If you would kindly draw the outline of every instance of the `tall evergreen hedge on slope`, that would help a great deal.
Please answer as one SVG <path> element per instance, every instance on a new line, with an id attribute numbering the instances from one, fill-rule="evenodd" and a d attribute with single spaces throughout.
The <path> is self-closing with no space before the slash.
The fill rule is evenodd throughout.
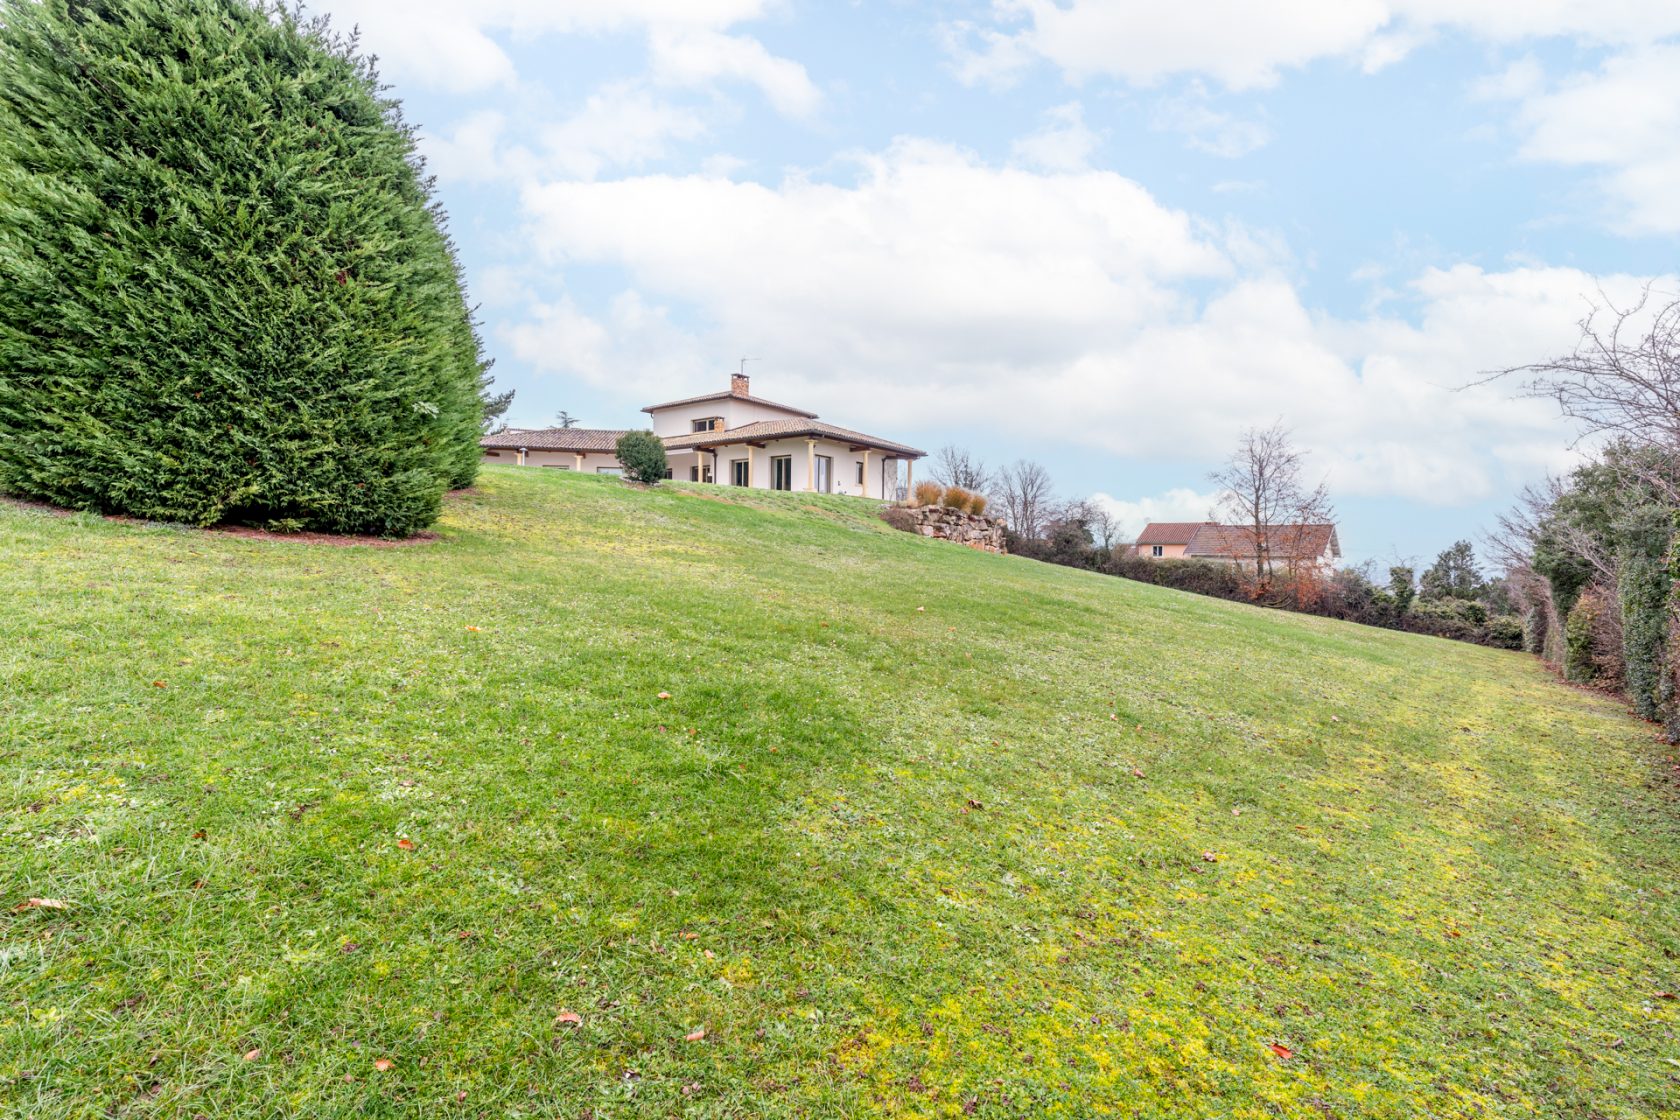
<path id="1" fill-rule="evenodd" d="M 0 491 L 70 506 L 199 524 L 229 522 L 401 536 L 433 521 L 445 491 L 475 477 L 487 369 L 442 214 L 416 157 L 412 132 L 353 43 L 287 10 L 243 0 L 0 0 Z"/>

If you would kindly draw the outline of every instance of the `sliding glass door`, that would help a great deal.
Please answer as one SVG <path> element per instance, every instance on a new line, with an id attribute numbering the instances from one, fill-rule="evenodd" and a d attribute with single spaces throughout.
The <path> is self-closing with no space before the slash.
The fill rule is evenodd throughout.
<path id="1" fill-rule="evenodd" d="M 777 490 L 792 491 L 792 456 L 776 456 L 771 458 L 772 488 Z"/>

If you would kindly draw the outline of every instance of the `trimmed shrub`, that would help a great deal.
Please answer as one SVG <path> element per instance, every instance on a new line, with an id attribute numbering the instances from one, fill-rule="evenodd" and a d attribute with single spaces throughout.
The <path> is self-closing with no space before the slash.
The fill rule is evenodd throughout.
<path id="1" fill-rule="evenodd" d="M 985 495 L 978 493 L 971 493 L 968 500 L 967 512 L 977 516 L 983 516 L 988 506 L 988 500 Z"/>
<path id="2" fill-rule="evenodd" d="M 916 484 L 912 492 L 912 503 L 917 506 L 932 506 L 940 504 L 944 494 L 944 488 L 938 483 L 930 481 L 924 481 Z"/>
<path id="3" fill-rule="evenodd" d="M 967 490 L 956 486 L 946 488 L 941 498 L 941 504 L 948 508 L 963 512 L 966 512 L 974 496 Z"/>
<path id="4" fill-rule="evenodd" d="M 1604 594 L 1597 587 L 1590 587 L 1579 594 L 1564 624 L 1564 672 L 1566 679 L 1576 682 L 1608 686 L 1619 685 L 1623 673 L 1619 627 Z"/>
<path id="5" fill-rule="evenodd" d="M 61 505 L 192 524 L 231 522 L 401 536 L 433 522 L 445 490 L 472 482 L 479 457 L 484 366 L 454 253 L 407 123 L 351 42 L 284 6 L 235 0 L 0 0 L 0 310 L 0 490 Z"/>
<path id="6" fill-rule="evenodd" d="M 1657 506 L 1643 506 L 1634 510 L 1615 526 L 1622 545 L 1619 556 L 1617 593 L 1622 627 L 1624 677 L 1628 697 L 1639 717 L 1655 721 L 1662 715 L 1660 691 L 1665 681 L 1666 641 L 1672 580 L 1666 564 L 1672 530 L 1671 515 Z"/>
<path id="7" fill-rule="evenodd" d="M 879 513 L 880 518 L 894 529 L 904 532 L 918 533 L 918 525 L 914 516 L 904 507 L 897 505 L 888 505 L 882 507 Z"/>
<path id="8" fill-rule="evenodd" d="M 616 455 L 624 469 L 626 477 L 632 481 L 650 485 L 655 485 L 664 478 L 668 468 L 668 460 L 664 443 L 650 431 L 628 431 L 616 441 Z"/>

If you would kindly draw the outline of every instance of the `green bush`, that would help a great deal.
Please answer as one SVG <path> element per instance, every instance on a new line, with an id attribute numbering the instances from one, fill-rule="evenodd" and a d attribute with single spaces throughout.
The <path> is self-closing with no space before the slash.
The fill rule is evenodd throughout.
<path id="1" fill-rule="evenodd" d="M 665 447 L 662 441 L 650 431 L 631 431 L 618 438 L 616 445 L 616 454 L 625 472 L 626 477 L 633 481 L 651 485 L 656 484 L 664 478 L 668 469 L 668 461 Z"/>
<path id="2" fill-rule="evenodd" d="M 1666 640 L 1669 618 L 1672 581 L 1666 560 L 1672 531 L 1671 514 L 1658 506 L 1641 506 L 1629 512 L 1615 527 L 1621 546 L 1618 569 L 1618 596 L 1622 626 L 1624 675 L 1628 697 L 1639 717 L 1654 720 L 1661 716 L 1659 692 L 1665 679 Z"/>
<path id="3" fill-rule="evenodd" d="M 325 25 L 278 6 L 229 0 L 0 0 L 0 357 L 0 490 L 57 504 L 197 524 L 225 521 L 400 535 L 431 523 L 446 489 L 471 483 L 476 471 L 485 369 L 455 256 L 397 103 L 383 94 L 372 65 Z"/>
<path id="4" fill-rule="evenodd" d="M 1564 625 L 1564 675 L 1568 680 L 1605 686 L 1620 685 L 1623 673 L 1618 621 L 1612 616 L 1613 606 L 1598 587 L 1590 587 L 1579 595 Z"/>

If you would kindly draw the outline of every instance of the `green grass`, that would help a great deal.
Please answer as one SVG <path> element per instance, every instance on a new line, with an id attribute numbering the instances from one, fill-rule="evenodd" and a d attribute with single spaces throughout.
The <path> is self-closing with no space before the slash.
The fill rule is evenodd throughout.
<path id="1" fill-rule="evenodd" d="M 439 541 L 404 548 L 329 547 L 0 508 L 0 1111 L 28 1117 L 630 1116 L 1642 1117 L 1680 1112 L 1680 968 L 1680 829 L 1671 753 L 1611 701 L 1563 687 L 1523 656 L 1219 602 L 892 533 L 860 501 L 663 486 L 653 493 L 562 472 L 497 468 L 450 505 Z M 11 909 L 33 895 L 65 901 L 65 909 Z"/>

